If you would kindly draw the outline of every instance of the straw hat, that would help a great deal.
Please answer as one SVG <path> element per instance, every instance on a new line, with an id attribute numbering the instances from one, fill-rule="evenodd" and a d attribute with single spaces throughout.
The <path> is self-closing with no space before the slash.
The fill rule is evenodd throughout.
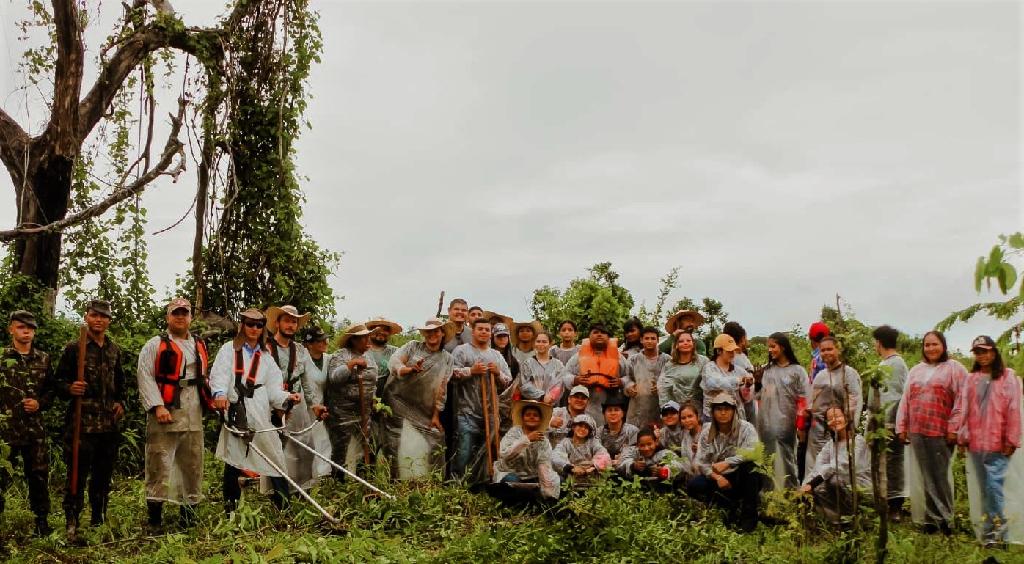
<path id="1" fill-rule="evenodd" d="M 402 326 L 392 321 L 388 320 L 382 316 L 379 316 L 364 323 L 367 328 L 373 330 L 378 328 L 385 327 L 388 329 L 390 335 L 400 334 L 403 330 Z"/>
<path id="2" fill-rule="evenodd" d="M 446 323 L 436 318 L 431 318 L 424 322 L 423 326 L 416 328 L 421 333 L 425 333 L 430 330 L 439 329 L 442 331 L 442 343 L 446 342 L 453 338 L 455 333 L 455 328 L 453 323 L 449 322 Z"/>
<path id="3" fill-rule="evenodd" d="M 487 310 L 484 310 L 481 319 L 491 322 L 493 326 L 495 317 L 500 320 L 499 322 L 503 323 L 511 330 L 515 324 L 515 323 L 512 317 Z"/>
<path id="4" fill-rule="evenodd" d="M 511 411 L 513 425 L 522 427 L 522 412 L 525 407 L 535 407 L 541 411 L 541 423 L 539 429 L 542 432 L 547 431 L 553 410 L 552 406 L 542 402 L 531 400 L 518 400 L 513 403 Z"/>
<path id="5" fill-rule="evenodd" d="M 535 336 L 546 329 L 540 321 L 536 319 L 528 322 L 515 323 L 510 327 L 511 331 L 511 340 L 514 345 L 518 345 L 518 340 L 517 336 L 520 327 L 532 327 Z"/>
<path id="6" fill-rule="evenodd" d="M 694 324 L 698 327 L 704 323 L 705 319 L 702 314 L 694 310 L 681 310 L 668 317 L 665 326 L 666 331 L 670 334 L 674 333 L 674 330 L 681 329 L 682 320 L 689 318 L 693 320 Z"/>
<path id="7" fill-rule="evenodd" d="M 272 333 L 277 333 L 278 318 L 283 314 L 289 315 L 298 319 L 297 331 L 301 330 L 308 322 L 311 317 L 311 313 L 300 314 L 295 306 L 290 305 L 280 306 L 272 306 L 266 310 L 265 314 L 267 321 L 267 330 Z"/>
<path id="8" fill-rule="evenodd" d="M 339 347 L 347 347 L 347 344 L 351 337 L 369 335 L 372 331 L 363 324 L 356 324 L 347 328 L 339 338 L 338 343 Z"/>

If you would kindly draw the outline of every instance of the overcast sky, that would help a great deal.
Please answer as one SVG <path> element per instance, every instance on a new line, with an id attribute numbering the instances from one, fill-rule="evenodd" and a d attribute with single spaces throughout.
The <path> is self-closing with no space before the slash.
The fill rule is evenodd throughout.
<path id="1" fill-rule="evenodd" d="M 439 290 L 518 318 L 527 316 L 531 290 L 547 284 L 561 287 L 596 262 L 610 260 L 638 301 L 654 302 L 659 280 L 672 266 L 681 266 L 681 287 L 671 298 L 714 296 L 754 335 L 809 324 L 838 291 L 866 324 L 890 323 L 911 333 L 923 333 L 952 310 L 974 302 L 973 263 L 1001 234 L 1023 229 L 1021 167 L 1021 9 L 1015 2 L 679 2 L 461 3 L 333 2 L 317 1 L 325 43 L 323 63 L 313 69 L 308 117 L 313 127 L 298 143 L 298 170 L 308 177 L 304 226 L 321 245 L 345 254 L 331 283 L 341 296 L 338 315 L 356 320 L 383 313 L 408 326 L 433 315 Z M 151 278 L 162 296 L 191 253 L 192 220 L 150 241 Z M 145 193 L 152 231 L 171 225 L 187 210 L 195 188 L 194 166 L 176 185 L 161 183 Z M 9 2 L 2 5 L 5 58 L 0 63 L 4 107 L 25 119 L 19 75 L 11 67 L 20 53 Z M 215 2 L 174 0 L 188 24 L 212 22 Z M 964 345 L 977 331 L 996 331 L 1000 323 L 976 323 L 952 332 L 954 343 Z M 0 206 L 0 227 L 12 226 L 14 205 Z M 13 195 L 4 176 L 0 190 Z"/>

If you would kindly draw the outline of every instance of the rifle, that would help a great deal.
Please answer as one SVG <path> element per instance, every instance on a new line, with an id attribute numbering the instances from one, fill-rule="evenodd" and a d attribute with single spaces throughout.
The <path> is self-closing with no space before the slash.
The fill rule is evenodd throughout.
<path id="1" fill-rule="evenodd" d="M 443 289 L 440 293 L 437 310 L 435 317 L 440 318 L 442 312 L 444 299 L 445 295 L 445 291 Z"/>
<path id="2" fill-rule="evenodd" d="M 82 396 L 75 396 L 74 403 L 74 410 L 72 444 L 72 455 L 70 485 L 69 489 L 72 495 L 76 495 L 78 487 L 79 448 L 81 429 L 82 401 Z M 84 382 L 85 378 L 85 361 L 87 341 L 87 328 L 84 324 L 80 326 L 77 353 L 77 370 L 76 381 Z"/>

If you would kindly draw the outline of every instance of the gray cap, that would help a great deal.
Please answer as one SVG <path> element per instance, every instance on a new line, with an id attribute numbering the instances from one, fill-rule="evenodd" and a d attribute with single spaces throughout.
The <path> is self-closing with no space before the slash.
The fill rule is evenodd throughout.
<path id="1" fill-rule="evenodd" d="M 582 385 L 575 385 L 571 390 L 569 396 L 580 394 L 585 395 L 588 399 L 590 396 L 590 391 L 586 386 Z"/>
<path id="2" fill-rule="evenodd" d="M 10 322 L 18 321 L 34 329 L 37 329 L 37 323 L 34 314 L 26 310 L 16 310 L 11 313 L 9 319 Z"/>
<path id="3" fill-rule="evenodd" d="M 673 400 L 671 400 L 663 404 L 660 408 L 660 412 L 663 413 L 666 411 L 675 410 L 673 411 L 680 412 L 680 404 Z"/>
<path id="4" fill-rule="evenodd" d="M 112 317 L 110 301 L 105 300 L 95 299 L 90 301 L 87 308 L 87 312 L 92 311 L 107 317 L 110 318 Z"/>
<path id="5" fill-rule="evenodd" d="M 492 334 L 495 336 L 504 335 L 508 336 L 510 333 L 508 327 L 503 323 L 495 323 Z"/>

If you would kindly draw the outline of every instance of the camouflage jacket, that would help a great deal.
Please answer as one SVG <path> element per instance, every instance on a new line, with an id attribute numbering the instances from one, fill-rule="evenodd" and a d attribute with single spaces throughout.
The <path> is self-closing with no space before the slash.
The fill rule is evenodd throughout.
<path id="1" fill-rule="evenodd" d="M 13 348 L 0 349 L 0 411 L 3 415 L 0 425 L 0 435 L 8 444 L 21 445 L 45 438 L 42 411 L 48 407 L 52 399 L 49 355 L 32 347 L 28 355 L 22 355 Z M 26 413 L 20 403 L 27 398 L 36 399 L 40 405 L 39 410 L 31 414 Z"/>
<path id="2" fill-rule="evenodd" d="M 113 413 L 114 403 L 124 403 L 125 375 L 121 364 L 123 351 L 107 336 L 102 347 L 90 338 L 87 343 L 84 379 L 88 384 L 82 399 L 81 431 L 87 433 L 96 433 L 118 431 L 118 422 L 114 420 Z M 57 393 L 68 399 L 74 399 L 69 390 L 69 385 L 77 379 L 78 341 L 73 341 L 65 347 L 54 376 L 54 387 Z M 73 428 L 74 402 L 69 405 L 66 421 L 66 429 L 69 436 Z"/>

